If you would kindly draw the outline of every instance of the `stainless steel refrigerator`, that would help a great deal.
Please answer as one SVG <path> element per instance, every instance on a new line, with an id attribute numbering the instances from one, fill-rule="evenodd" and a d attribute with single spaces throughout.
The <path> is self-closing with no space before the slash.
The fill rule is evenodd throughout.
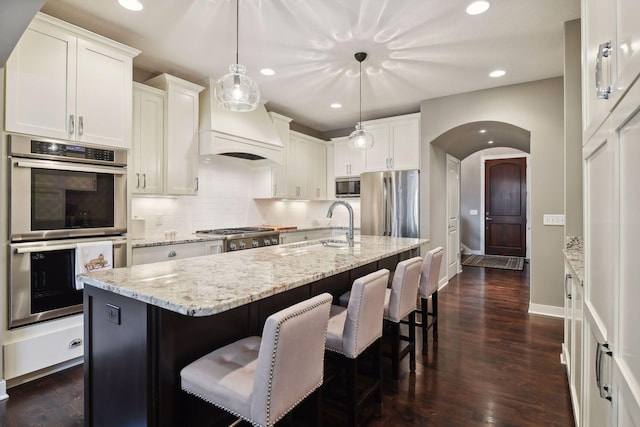
<path id="1" fill-rule="evenodd" d="M 362 173 L 360 182 L 361 216 L 361 234 L 400 237 L 419 237 L 419 171 L 415 170 Z"/>

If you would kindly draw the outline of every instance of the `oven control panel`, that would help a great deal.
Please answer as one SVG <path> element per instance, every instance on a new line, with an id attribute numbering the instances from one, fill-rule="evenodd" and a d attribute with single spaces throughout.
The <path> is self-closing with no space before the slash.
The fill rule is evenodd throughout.
<path id="1" fill-rule="evenodd" d="M 112 162 L 115 160 L 115 155 L 113 150 L 95 148 L 83 146 L 65 144 L 54 142 L 31 140 L 31 154 L 40 154 L 61 157 L 65 157 L 77 159 L 96 160 Z"/>

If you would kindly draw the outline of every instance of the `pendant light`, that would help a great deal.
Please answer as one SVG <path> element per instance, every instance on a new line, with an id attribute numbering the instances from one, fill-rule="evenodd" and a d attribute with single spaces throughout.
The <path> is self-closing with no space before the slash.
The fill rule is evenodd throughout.
<path id="1" fill-rule="evenodd" d="M 219 106 L 226 110 L 236 112 L 248 112 L 256 109 L 260 101 L 260 93 L 257 84 L 250 78 L 246 74 L 246 67 L 238 63 L 238 43 L 239 21 L 239 0 L 236 0 L 236 63 L 229 66 L 229 73 L 221 77 L 216 83 L 214 90 L 214 94 Z"/>
<path id="2" fill-rule="evenodd" d="M 349 136 L 348 141 L 348 146 L 351 150 L 362 151 L 371 149 L 374 144 L 374 140 L 373 135 L 365 130 L 362 121 L 362 63 L 367 57 L 367 53 L 363 52 L 359 52 L 354 55 L 356 60 L 360 63 L 360 95 L 359 99 L 360 105 L 360 121 L 356 124 L 355 129 Z"/>

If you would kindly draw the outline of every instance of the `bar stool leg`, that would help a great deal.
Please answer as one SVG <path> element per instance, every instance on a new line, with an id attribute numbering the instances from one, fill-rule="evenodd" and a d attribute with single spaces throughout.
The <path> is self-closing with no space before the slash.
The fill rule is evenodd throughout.
<path id="1" fill-rule="evenodd" d="M 421 298 L 421 312 L 422 312 L 421 316 L 422 338 L 422 354 L 427 356 L 428 352 L 428 300 L 424 298 Z"/>
<path id="2" fill-rule="evenodd" d="M 410 372 L 415 372 L 416 368 L 416 353 L 415 355 L 416 335 L 415 331 L 416 323 L 415 318 L 416 314 L 413 310 L 409 315 L 409 342 L 410 350 L 409 348 L 410 356 Z"/>
<path id="3" fill-rule="evenodd" d="M 394 386 L 397 390 L 397 384 L 399 380 L 399 376 L 400 340 L 400 323 L 391 322 L 391 338 L 392 342 L 391 344 L 392 374 L 392 378 L 394 382 Z"/>
<path id="4" fill-rule="evenodd" d="M 433 323 L 433 337 L 434 341 L 438 341 L 438 291 L 436 290 L 432 295 L 432 301 Z"/>
<path id="5" fill-rule="evenodd" d="M 357 422 L 358 401 L 357 392 L 357 374 L 358 368 L 357 363 L 357 359 L 347 359 L 346 364 L 347 388 L 348 425 L 352 427 L 357 427 Z"/>
<path id="6" fill-rule="evenodd" d="M 374 359 L 375 373 L 377 377 L 377 387 L 375 393 L 375 400 L 376 404 L 375 413 L 376 416 L 381 417 L 382 415 L 382 353 L 382 339 L 380 338 L 373 343 L 375 355 Z"/>

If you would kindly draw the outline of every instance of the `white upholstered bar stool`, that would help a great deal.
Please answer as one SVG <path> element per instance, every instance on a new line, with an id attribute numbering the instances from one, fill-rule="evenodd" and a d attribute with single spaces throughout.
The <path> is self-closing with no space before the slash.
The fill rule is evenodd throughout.
<path id="1" fill-rule="evenodd" d="M 264 325 L 262 337 L 247 337 L 218 349 L 189 364 L 180 371 L 182 389 L 257 426 L 271 427 L 305 398 L 315 391 L 323 383 L 325 341 L 332 296 L 324 293 L 280 311 L 268 317 Z"/>
<path id="2" fill-rule="evenodd" d="M 415 372 L 416 361 L 415 350 L 415 343 L 416 325 L 415 321 L 416 301 L 423 261 L 422 257 L 415 257 L 398 263 L 396 268 L 391 287 L 386 289 L 384 312 L 385 321 L 390 327 L 392 370 L 392 377 L 396 387 L 399 380 L 400 362 L 408 353 L 410 356 L 410 371 Z M 400 323 L 405 323 L 409 325 L 408 336 L 401 335 Z M 409 342 L 406 347 L 400 348 L 401 341 Z M 403 320 L 408 317 L 408 322 Z"/>
<path id="3" fill-rule="evenodd" d="M 431 250 L 425 255 L 422 267 L 419 290 L 420 304 L 420 309 L 416 311 L 421 314 L 421 321 L 416 325 L 422 329 L 422 341 L 423 343 L 422 354 L 428 354 L 428 329 L 432 329 L 434 342 L 438 340 L 437 318 L 438 316 L 438 293 L 439 275 L 443 254 L 443 247 L 438 247 Z M 431 298 L 432 311 L 428 312 L 428 299 Z M 431 321 L 428 320 L 431 316 Z"/>
<path id="4" fill-rule="evenodd" d="M 382 335 L 385 292 L 389 276 L 389 270 L 383 269 L 357 279 L 353 283 L 347 307 L 332 305 L 327 334 L 326 349 L 336 355 L 338 360 L 346 367 L 348 422 L 350 426 L 356 426 L 359 403 L 363 403 L 370 394 L 375 393 L 376 402 L 380 408 L 382 403 L 381 372 L 381 356 L 380 339 Z M 361 396 L 357 396 L 358 358 L 368 347 L 372 347 L 374 355 L 374 383 L 364 391 Z"/>

